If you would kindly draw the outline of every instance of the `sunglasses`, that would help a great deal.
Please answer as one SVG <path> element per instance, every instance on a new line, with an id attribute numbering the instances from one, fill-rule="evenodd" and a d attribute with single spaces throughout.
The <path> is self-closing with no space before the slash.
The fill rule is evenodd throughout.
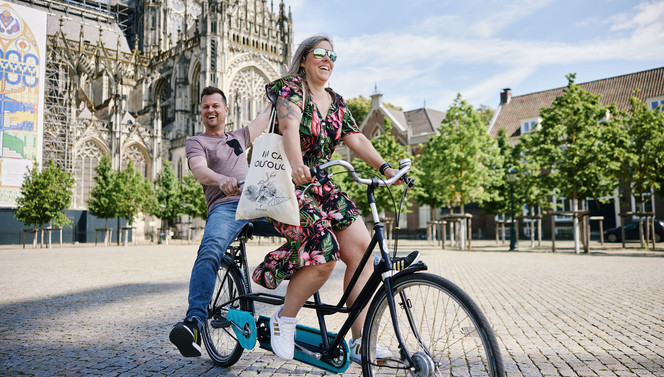
<path id="1" fill-rule="evenodd" d="M 337 58 L 337 54 L 333 51 L 324 49 L 325 48 L 316 48 L 312 50 L 312 52 L 313 56 L 317 59 L 321 59 L 327 54 L 328 57 L 331 62 L 335 62 Z"/>

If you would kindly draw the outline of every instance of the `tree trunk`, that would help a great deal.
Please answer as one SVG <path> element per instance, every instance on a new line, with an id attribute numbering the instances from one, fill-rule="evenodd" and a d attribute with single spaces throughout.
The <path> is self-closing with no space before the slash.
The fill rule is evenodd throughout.
<path id="1" fill-rule="evenodd" d="M 459 239 L 460 249 L 462 250 L 466 250 L 466 244 L 467 240 L 466 233 L 467 223 L 465 218 L 461 218 L 459 222 Z M 463 204 L 462 206 L 461 204 L 460 212 L 462 215 L 465 213 Z"/>
<path id="2" fill-rule="evenodd" d="M 576 199 L 572 199 L 572 210 L 574 214 L 573 217 L 573 230 L 574 246 L 574 250 L 577 254 L 580 252 L 579 247 L 579 224 L 578 217 L 576 213 L 578 210 L 578 200 Z"/>

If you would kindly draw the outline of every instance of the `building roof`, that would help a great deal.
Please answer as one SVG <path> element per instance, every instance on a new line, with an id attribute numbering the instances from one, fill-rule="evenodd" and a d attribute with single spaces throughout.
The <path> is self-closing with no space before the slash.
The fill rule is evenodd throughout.
<path id="1" fill-rule="evenodd" d="M 389 117 L 392 121 L 395 128 L 401 133 L 406 133 L 408 124 L 403 112 L 399 110 L 384 106 L 383 104 L 380 104 L 380 110 Z"/>
<path id="2" fill-rule="evenodd" d="M 366 117 L 360 126 L 361 130 L 366 125 L 374 111 L 380 112 L 383 116 L 388 118 L 392 121 L 394 129 L 400 134 L 405 136 L 408 140 L 412 137 L 415 143 L 422 142 L 422 139 L 417 137 L 424 137 L 425 139 L 430 135 L 436 134 L 446 113 L 440 111 L 428 108 L 422 108 L 406 111 L 404 111 L 385 106 L 382 102 L 382 94 L 376 91 L 372 96 L 371 107 Z"/>
<path id="3" fill-rule="evenodd" d="M 655 97 L 664 96 L 664 67 L 653 69 L 614 77 L 578 84 L 578 86 L 590 92 L 601 95 L 600 100 L 605 106 L 615 102 L 619 110 L 630 110 L 629 100 L 633 94 L 642 100 Z M 492 136 L 496 136 L 500 128 L 504 128 L 509 136 L 520 136 L 520 121 L 525 119 L 538 118 L 541 107 L 549 107 L 555 98 L 561 96 L 565 87 L 553 89 L 524 95 L 510 97 L 505 103 L 501 103 L 494 118 L 489 126 L 489 131 Z M 640 90 L 637 92 L 633 92 L 635 88 Z"/>
<path id="4" fill-rule="evenodd" d="M 426 108 L 422 108 L 418 109 L 412 110 L 403 113 L 406 119 L 411 128 L 412 136 L 431 134 L 435 134 L 440 127 L 441 123 L 445 116 L 445 113 L 437 110 Z"/>

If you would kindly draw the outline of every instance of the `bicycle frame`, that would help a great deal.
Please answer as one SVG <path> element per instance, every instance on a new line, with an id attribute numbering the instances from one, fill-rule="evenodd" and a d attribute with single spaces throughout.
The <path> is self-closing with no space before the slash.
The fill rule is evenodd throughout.
<path id="1" fill-rule="evenodd" d="M 313 350 L 311 346 L 295 343 L 297 347 L 319 359 L 330 359 L 338 356 L 338 349 L 351 327 L 362 311 L 369 303 L 373 295 L 379 290 L 382 283 L 387 291 L 392 291 L 392 282 L 395 277 L 427 269 L 423 263 L 416 264 L 402 271 L 396 272 L 393 268 L 384 235 L 384 225 L 379 218 L 374 192 L 379 185 L 377 179 L 372 179 L 371 183 L 367 185 L 367 195 L 374 221 L 374 234 L 357 268 L 339 302 L 335 305 L 323 304 L 317 291 L 314 295 L 314 301 L 307 301 L 303 307 L 316 311 L 322 339 L 322 347 Z M 251 292 L 246 255 L 246 239 L 240 239 L 240 246 L 231 248 L 232 252 L 228 256 L 235 264 L 243 267 L 244 282 L 249 293 L 235 298 L 220 305 L 224 306 L 242 299 L 248 299 L 251 313 L 256 315 L 254 303 L 258 302 L 281 306 L 284 302 L 283 296 L 266 293 L 255 293 Z M 377 244 L 382 258 L 379 264 L 374 264 L 374 270 L 353 304 L 348 309 L 345 305 L 351 292 L 357 283 L 361 273 L 373 254 Z M 346 312 L 348 317 L 332 343 L 330 343 L 324 316 Z M 396 317 L 395 301 L 392 295 L 387 295 L 389 308 L 398 342 L 408 362 L 413 366 L 413 361 L 402 340 Z M 409 170 L 409 160 L 407 164 L 397 176 L 407 178 L 405 171 Z M 227 271 L 221 282 L 227 281 Z M 216 305 L 217 296 L 214 300 Z"/>

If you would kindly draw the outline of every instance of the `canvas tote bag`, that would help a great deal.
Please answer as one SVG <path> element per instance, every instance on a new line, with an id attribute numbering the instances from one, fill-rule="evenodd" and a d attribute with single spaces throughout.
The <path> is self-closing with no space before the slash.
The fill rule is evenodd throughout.
<path id="1" fill-rule="evenodd" d="M 282 136 L 275 132 L 276 114 L 275 106 L 273 103 L 270 119 L 270 127 L 254 141 L 251 161 L 236 213 L 236 219 L 252 219 L 264 217 L 268 217 L 283 223 L 294 225 L 300 225 L 299 207 L 291 176 L 292 170 L 284 150 Z"/>

